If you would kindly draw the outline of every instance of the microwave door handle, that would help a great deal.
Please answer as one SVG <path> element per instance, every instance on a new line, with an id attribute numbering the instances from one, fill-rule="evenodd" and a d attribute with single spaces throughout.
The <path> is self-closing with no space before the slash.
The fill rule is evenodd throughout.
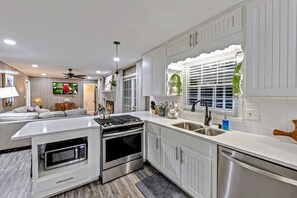
<path id="1" fill-rule="evenodd" d="M 249 170 L 265 176 L 270 178 L 276 180 L 287 183 L 292 185 L 297 186 L 297 181 L 286 177 L 281 176 L 265 170 L 258 168 L 254 166 L 252 166 L 234 158 L 227 153 L 223 151 L 221 151 L 221 155 L 228 160 L 240 166 Z"/>
<path id="2" fill-rule="evenodd" d="M 135 129 L 127 131 L 122 132 L 114 133 L 103 135 L 103 138 L 110 137 L 120 136 L 132 134 L 137 133 L 139 133 L 143 131 L 143 128 L 139 128 L 141 129 Z"/>
<path id="3" fill-rule="evenodd" d="M 78 159 L 78 150 L 79 149 L 75 148 L 75 159 Z"/>

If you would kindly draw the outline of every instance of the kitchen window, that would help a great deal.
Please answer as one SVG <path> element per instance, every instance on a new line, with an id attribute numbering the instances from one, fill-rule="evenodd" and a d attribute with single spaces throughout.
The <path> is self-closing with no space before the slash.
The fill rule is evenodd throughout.
<path id="1" fill-rule="evenodd" d="M 205 100 L 208 104 L 209 107 L 219 111 L 235 111 L 235 105 L 234 98 L 232 92 L 232 81 L 234 69 L 237 63 L 237 55 L 238 51 L 230 50 L 226 52 L 222 51 L 219 53 L 209 54 L 202 58 L 200 57 L 196 58 L 192 61 L 184 64 L 183 79 L 183 93 L 184 109 L 189 111 L 193 103 L 197 100 Z M 197 106 L 204 106 L 204 104 L 198 103 Z"/>

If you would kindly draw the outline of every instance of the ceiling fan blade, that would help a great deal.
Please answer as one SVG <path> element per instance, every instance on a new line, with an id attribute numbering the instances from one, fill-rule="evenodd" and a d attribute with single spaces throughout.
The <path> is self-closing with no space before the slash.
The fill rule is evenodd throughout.
<path id="1" fill-rule="evenodd" d="M 86 75 L 74 75 L 74 77 L 86 77 Z"/>
<path id="2" fill-rule="evenodd" d="M 63 73 L 61 74 L 68 75 L 69 75 L 69 73 Z"/>

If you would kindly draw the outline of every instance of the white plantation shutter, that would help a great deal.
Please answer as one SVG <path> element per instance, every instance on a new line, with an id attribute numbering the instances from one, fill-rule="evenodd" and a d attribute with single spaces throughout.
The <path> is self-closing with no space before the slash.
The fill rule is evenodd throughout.
<path id="1" fill-rule="evenodd" d="M 187 63 L 185 65 L 183 75 L 183 82 L 184 98 L 183 98 L 185 109 L 190 109 L 193 103 L 197 100 L 203 99 L 208 102 L 209 107 L 224 110 L 234 110 L 234 99 L 232 93 L 232 80 L 234 69 L 237 63 L 237 57 L 235 52 L 229 52 L 217 56 L 198 61 Z M 199 102 L 198 106 L 202 106 Z"/>

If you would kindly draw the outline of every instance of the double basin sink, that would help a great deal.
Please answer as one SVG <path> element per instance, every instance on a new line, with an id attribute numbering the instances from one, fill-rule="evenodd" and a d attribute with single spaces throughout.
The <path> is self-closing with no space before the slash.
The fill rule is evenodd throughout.
<path id="1" fill-rule="evenodd" d="M 212 136 L 216 136 L 221 134 L 223 133 L 225 133 L 221 130 L 210 128 L 205 128 L 203 125 L 189 122 L 181 122 L 183 123 L 173 124 L 172 126 L 187 130 L 198 133 L 203 135 Z"/>

